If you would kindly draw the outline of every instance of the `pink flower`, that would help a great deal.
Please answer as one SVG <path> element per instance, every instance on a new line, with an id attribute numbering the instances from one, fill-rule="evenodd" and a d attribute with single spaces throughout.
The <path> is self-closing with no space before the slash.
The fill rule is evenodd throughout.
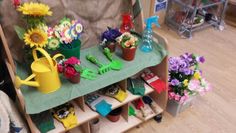
<path id="1" fill-rule="evenodd" d="M 76 75 L 77 72 L 76 71 L 73 67 L 68 66 L 65 68 L 64 75 L 66 78 L 71 78 Z"/>
<path id="2" fill-rule="evenodd" d="M 179 101 L 181 96 L 178 94 L 176 94 L 174 98 L 174 100 Z"/>
<path id="3" fill-rule="evenodd" d="M 181 97 L 179 102 L 181 103 L 179 104 L 183 104 L 188 98 L 187 96 L 183 96 Z"/>
<path id="4" fill-rule="evenodd" d="M 63 71 L 63 66 L 60 64 L 57 65 L 58 71 L 60 73 L 64 72 Z"/>
<path id="5" fill-rule="evenodd" d="M 175 98 L 175 93 L 173 92 L 169 92 L 169 98 L 170 100 Z"/>
<path id="6" fill-rule="evenodd" d="M 80 65 L 80 60 L 75 57 L 71 57 L 68 59 L 63 63 L 67 66 L 68 65 L 73 65 L 77 64 Z"/>
<path id="7" fill-rule="evenodd" d="M 198 89 L 199 89 L 200 85 L 200 81 L 195 79 L 194 79 L 190 80 L 188 87 L 190 89 L 188 90 L 195 91 Z"/>

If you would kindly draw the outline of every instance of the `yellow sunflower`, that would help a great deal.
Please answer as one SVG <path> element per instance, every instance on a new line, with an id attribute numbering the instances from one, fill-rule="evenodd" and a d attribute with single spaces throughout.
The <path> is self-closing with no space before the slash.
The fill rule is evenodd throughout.
<path id="1" fill-rule="evenodd" d="M 29 3 L 25 3 L 22 5 L 18 7 L 18 11 L 22 12 L 25 16 L 26 15 L 37 17 L 41 17 L 42 15 L 42 17 L 47 15 L 50 16 L 52 15 L 52 11 L 51 13 L 49 6 L 41 3 L 37 3 L 31 2 Z"/>
<path id="2" fill-rule="evenodd" d="M 47 34 L 42 30 L 37 28 L 36 29 L 32 29 L 27 31 L 28 32 L 24 34 L 24 40 L 26 44 L 26 45 L 30 45 L 31 48 L 35 46 L 36 47 L 45 47 L 48 42 L 48 38 Z"/>

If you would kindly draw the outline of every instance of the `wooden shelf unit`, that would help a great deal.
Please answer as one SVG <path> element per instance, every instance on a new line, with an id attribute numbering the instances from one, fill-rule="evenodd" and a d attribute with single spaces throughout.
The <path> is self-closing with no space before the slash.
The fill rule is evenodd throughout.
<path id="1" fill-rule="evenodd" d="M 127 91 L 128 95 L 127 99 L 121 103 L 114 99 L 109 97 L 104 97 L 106 101 L 112 104 L 112 110 L 119 107 L 123 107 L 123 111 L 121 119 L 115 123 L 110 122 L 108 119 L 101 117 L 98 113 L 93 111 L 85 104 L 83 96 L 70 101 L 75 106 L 76 114 L 78 118 L 79 125 L 76 127 L 68 131 L 65 129 L 61 123 L 54 119 L 55 129 L 50 131 L 49 133 L 61 133 L 65 132 L 74 133 L 91 133 L 90 129 L 89 122 L 96 118 L 100 118 L 101 126 L 100 132 L 102 133 L 114 131 L 113 133 L 124 132 L 152 118 L 157 114 L 150 115 L 143 121 L 133 116 L 128 116 L 128 108 L 131 102 L 141 97 L 134 95 Z M 12 81 L 14 82 L 15 76 L 16 68 L 7 43 L 6 39 L 2 30 L 1 25 L 0 26 L 0 32 L 2 43 L 4 47 L 6 57 L 5 61 Z M 165 110 L 167 102 L 167 90 L 161 93 L 162 94 L 157 94 L 153 89 L 146 85 L 145 84 L 146 90 L 145 94 L 151 96 L 154 101 L 156 102 L 160 109 L 159 113 L 161 113 Z M 14 88 L 16 92 L 17 98 L 19 102 L 20 109 L 22 113 L 25 117 L 30 129 L 31 133 L 38 133 L 39 131 L 31 120 L 30 115 L 26 113 L 25 108 L 24 98 L 20 89 Z M 168 56 L 165 56 L 161 63 L 155 66 L 149 68 L 152 72 L 159 76 L 163 81 L 167 82 L 168 76 L 168 71 L 167 64 Z M 141 12 L 138 17 L 136 17 L 134 21 L 136 21 L 135 26 L 135 30 L 141 34 L 144 28 L 143 19 L 143 12 Z M 154 33 L 155 40 L 161 45 L 168 51 L 167 40 L 161 35 L 157 33 Z M 125 82 L 118 83 L 124 88 Z M 135 2 L 135 0 L 131 0 L 132 6 Z"/>

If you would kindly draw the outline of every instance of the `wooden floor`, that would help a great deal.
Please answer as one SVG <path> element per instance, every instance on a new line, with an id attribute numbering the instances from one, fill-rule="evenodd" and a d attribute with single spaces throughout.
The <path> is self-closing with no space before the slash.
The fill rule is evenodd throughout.
<path id="1" fill-rule="evenodd" d="M 193 107 L 190 108 L 175 118 L 171 116 L 165 112 L 164 115 L 163 122 L 159 124 L 152 120 L 149 121 L 138 128 L 134 128 L 129 131 L 129 133 L 236 133 L 236 28 L 227 25 L 224 31 L 219 31 L 212 28 L 207 29 L 203 31 L 200 31 L 194 34 L 192 39 L 182 39 L 174 32 L 165 27 L 158 32 L 162 34 L 168 39 L 169 45 L 170 56 L 177 56 L 186 52 L 191 52 L 196 54 L 205 56 L 206 60 L 205 64 L 201 65 L 201 67 L 207 80 L 212 84 L 213 88 L 212 92 L 209 93 L 202 97 L 198 98 Z"/>

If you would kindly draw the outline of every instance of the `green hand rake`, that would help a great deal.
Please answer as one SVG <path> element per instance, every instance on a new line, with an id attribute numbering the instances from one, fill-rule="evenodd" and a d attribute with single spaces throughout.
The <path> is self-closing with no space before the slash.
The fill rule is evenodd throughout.
<path id="1" fill-rule="evenodd" d="M 97 58 L 92 55 L 90 54 L 86 56 L 86 59 L 90 61 L 92 63 L 98 66 L 99 67 L 98 72 L 99 74 L 103 74 L 111 70 L 110 65 L 105 65 L 101 63 L 100 63 L 98 59 L 95 59 Z"/>

